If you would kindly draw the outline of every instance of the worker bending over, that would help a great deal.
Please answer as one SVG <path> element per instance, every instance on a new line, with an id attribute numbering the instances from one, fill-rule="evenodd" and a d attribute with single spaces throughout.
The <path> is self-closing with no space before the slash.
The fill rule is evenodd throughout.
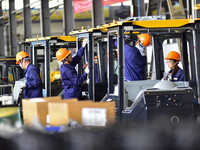
<path id="1" fill-rule="evenodd" d="M 128 44 L 125 44 L 124 47 L 124 52 L 125 70 L 125 81 L 131 81 L 140 80 L 144 80 L 145 74 L 145 66 L 147 65 L 146 48 L 151 42 L 151 37 L 149 34 L 145 33 L 144 33 L 137 36 L 138 37 L 138 41 L 133 46 Z M 115 45 L 117 48 L 117 41 L 115 41 Z"/>
<path id="2" fill-rule="evenodd" d="M 61 66 L 60 70 L 61 74 L 62 84 L 64 88 L 64 99 L 76 98 L 81 99 L 82 95 L 82 83 L 87 79 L 87 75 L 89 72 L 88 65 L 85 69 L 85 73 L 80 76 L 78 74 L 75 68 L 75 67 L 80 61 L 84 53 L 85 47 L 87 43 L 87 39 L 85 38 L 83 41 L 82 46 L 78 51 L 76 55 L 72 58 L 71 51 L 69 51 L 65 48 L 61 48 L 56 52 L 56 56 L 58 61 L 62 61 L 63 63 Z"/>
<path id="3" fill-rule="evenodd" d="M 184 81 L 184 77 L 183 70 L 178 66 L 180 59 L 180 55 L 179 53 L 175 51 L 171 51 L 171 53 L 170 51 L 165 59 L 168 65 L 168 67 L 170 70 L 163 78 L 162 80 L 168 80 L 176 82 L 177 81 Z"/>
<path id="4" fill-rule="evenodd" d="M 21 84 L 20 86 L 21 88 L 25 88 L 24 91 L 24 98 L 29 98 L 42 97 L 42 82 L 40 77 L 40 73 L 38 69 L 32 64 L 30 62 L 30 58 L 28 54 L 29 53 L 23 52 L 25 51 L 21 51 L 17 53 L 16 58 L 16 64 L 20 64 L 18 65 L 24 70 L 25 74 L 25 76 L 26 82 Z"/>

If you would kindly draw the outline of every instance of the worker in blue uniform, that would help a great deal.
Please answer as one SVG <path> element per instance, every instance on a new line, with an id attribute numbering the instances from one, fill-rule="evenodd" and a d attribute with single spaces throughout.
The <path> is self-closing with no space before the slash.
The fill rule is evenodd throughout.
<path id="1" fill-rule="evenodd" d="M 98 74 L 98 56 L 95 56 L 94 61 L 94 73 L 95 83 L 100 83 L 100 80 Z"/>
<path id="2" fill-rule="evenodd" d="M 20 64 L 18 65 L 24 70 L 26 82 L 22 83 L 20 86 L 21 88 L 25 88 L 24 91 L 24 98 L 31 98 L 42 97 L 42 82 L 40 77 L 40 73 L 38 69 L 32 64 L 30 62 L 30 58 L 28 54 L 29 53 L 23 52 L 25 51 L 21 51 L 17 53 L 16 58 L 16 64 Z"/>
<path id="3" fill-rule="evenodd" d="M 180 54 L 178 52 L 174 51 L 170 51 L 165 59 L 167 63 L 170 70 L 163 78 L 162 80 L 168 80 L 176 82 L 177 81 L 184 81 L 184 77 L 183 70 L 178 66 L 180 59 Z"/>
<path id="4" fill-rule="evenodd" d="M 80 61 L 84 53 L 85 47 L 87 43 L 87 39 L 85 38 L 83 41 L 82 46 L 78 51 L 76 55 L 72 58 L 71 51 L 69 51 L 65 48 L 60 48 L 56 53 L 57 60 L 63 62 L 60 69 L 61 74 L 62 84 L 64 88 L 64 99 L 68 99 L 75 98 L 81 99 L 82 95 L 82 83 L 87 79 L 87 75 L 89 72 L 89 70 L 88 65 L 85 69 L 85 73 L 79 76 L 75 68 L 75 67 Z"/>
<path id="5" fill-rule="evenodd" d="M 146 64 L 147 66 L 147 59 L 145 49 L 151 42 L 151 37 L 149 34 L 145 33 L 137 36 L 138 37 L 138 41 L 134 44 L 136 45 L 131 45 L 125 44 L 124 47 L 124 52 L 125 70 L 125 81 L 132 81 L 139 80 L 143 80 L 145 75 L 145 69 L 144 71 Z M 115 41 L 115 45 L 117 48 L 117 41 Z"/>

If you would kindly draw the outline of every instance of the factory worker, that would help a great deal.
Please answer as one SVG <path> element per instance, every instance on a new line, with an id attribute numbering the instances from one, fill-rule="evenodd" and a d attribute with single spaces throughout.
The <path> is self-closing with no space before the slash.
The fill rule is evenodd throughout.
<path id="1" fill-rule="evenodd" d="M 98 69 L 99 71 L 98 64 L 98 56 L 95 56 L 94 61 L 94 73 L 95 83 L 100 83 L 100 80 L 98 74 Z"/>
<path id="2" fill-rule="evenodd" d="M 20 64 L 18 65 L 24 70 L 26 82 L 25 82 L 20 85 L 22 87 L 20 88 L 25 88 L 24 91 L 24 98 L 29 98 L 42 97 L 42 82 L 40 77 L 40 73 L 37 67 L 30 63 L 30 58 L 28 54 L 29 53 L 23 52 L 25 51 L 21 51 L 16 54 L 16 64 Z"/>
<path id="3" fill-rule="evenodd" d="M 125 43 L 124 48 L 124 52 L 125 70 L 125 81 L 129 81 L 144 80 L 146 75 L 145 72 L 145 68 L 147 64 L 146 49 L 146 48 L 151 42 L 151 37 L 149 34 L 145 33 L 139 35 L 137 35 L 138 39 L 136 43 L 133 45 Z M 115 44 L 117 48 L 117 41 L 115 41 Z"/>
<path id="4" fill-rule="evenodd" d="M 168 80 L 176 82 L 177 81 L 184 81 L 184 77 L 183 70 L 178 66 L 180 59 L 180 55 L 179 53 L 175 51 L 171 51 L 171 53 L 170 51 L 165 59 L 168 65 L 168 67 L 170 70 L 163 78 L 162 80 Z"/>
<path id="5" fill-rule="evenodd" d="M 84 53 L 85 47 L 87 43 L 87 39 L 85 38 L 82 43 L 82 47 L 79 49 L 74 57 L 70 54 L 73 53 L 65 48 L 60 48 L 56 53 L 57 60 L 62 62 L 63 63 L 61 66 L 60 70 L 61 74 L 62 84 L 64 88 L 64 99 L 68 99 L 75 98 L 81 99 L 82 95 L 82 86 L 83 82 L 87 79 L 87 75 L 89 72 L 89 70 L 88 65 L 85 69 L 85 71 L 82 75 L 78 75 L 78 74 L 75 68 L 78 63 L 80 62 L 82 57 Z"/>

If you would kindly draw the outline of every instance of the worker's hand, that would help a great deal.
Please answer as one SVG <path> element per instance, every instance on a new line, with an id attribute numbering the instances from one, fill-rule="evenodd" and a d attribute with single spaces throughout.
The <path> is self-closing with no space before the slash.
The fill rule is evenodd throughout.
<path id="1" fill-rule="evenodd" d="M 82 43 L 82 47 L 85 48 L 86 44 L 88 43 L 88 39 L 86 38 L 84 38 Z"/>
<path id="2" fill-rule="evenodd" d="M 88 64 L 86 68 L 85 67 L 85 71 L 88 75 L 89 71 Z"/>
<path id="3" fill-rule="evenodd" d="M 88 84 L 89 84 L 89 79 L 86 79 L 85 83 Z"/>
<path id="4" fill-rule="evenodd" d="M 22 88 L 19 89 L 19 94 L 23 93 L 22 92 Z"/>
<path id="5" fill-rule="evenodd" d="M 139 51 L 142 56 L 146 56 L 146 51 L 145 47 L 143 47 L 138 44 L 138 45 L 135 46 Z"/>
<path id="6" fill-rule="evenodd" d="M 172 73 L 168 73 L 170 72 L 166 73 L 165 72 L 163 79 L 164 80 L 172 81 Z"/>
<path id="7" fill-rule="evenodd" d="M 20 87 L 21 89 L 26 87 L 26 83 L 24 82 L 20 84 Z"/>

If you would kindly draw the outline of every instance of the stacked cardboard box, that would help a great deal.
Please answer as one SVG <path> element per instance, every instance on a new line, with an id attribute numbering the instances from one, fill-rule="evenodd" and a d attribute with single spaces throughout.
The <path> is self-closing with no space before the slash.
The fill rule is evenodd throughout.
<path id="1" fill-rule="evenodd" d="M 59 102 L 60 103 L 55 102 L 51 102 L 47 105 L 49 105 L 49 114 L 50 120 L 49 122 L 51 126 L 61 125 L 67 122 L 66 116 L 68 116 L 68 118 L 72 119 L 83 125 L 90 126 L 105 126 L 110 124 L 114 122 L 115 120 L 115 102 L 100 102 L 84 101 L 80 101 L 74 102 L 76 101 L 65 100 L 67 101 Z M 64 117 L 62 118 L 64 119 L 60 119 L 59 118 L 60 122 L 58 121 L 59 115 Z M 61 115 L 62 111 L 64 113 Z"/>
<path id="2" fill-rule="evenodd" d="M 32 125 L 34 120 L 37 119 L 41 122 L 42 125 L 48 125 L 55 126 L 66 125 L 69 123 L 69 119 L 70 119 L 74 120 L 83 125 L 88 126 L 106 126 L 115 122 L 115 102 L 94 102 L 90 100 L 84 101 L 78 101 L 77 99 L 63 100 L 59 97 L 49 97 L 47 98 L 42 98 L 46 101 L 44 102 L 31 102 L 30 99 L 24 99 L 23 102 L 23 113 L 24 123 L 28 125 Z"/>
<path id="3" fill-rule="evenodd" d="M 22 101 L 22 106 L 23 118 L 24 124 L 28 125 L 32 125 L 34 122 L 38 121 L 43 125 L 47 125 L 47 121 L 48 107 L 48 103 L 52 101 L 56 102 L 57 101 L 61 101 L 61 97 L 43 97 L 45 98 L 40 98 L 24 99 Z"/>

